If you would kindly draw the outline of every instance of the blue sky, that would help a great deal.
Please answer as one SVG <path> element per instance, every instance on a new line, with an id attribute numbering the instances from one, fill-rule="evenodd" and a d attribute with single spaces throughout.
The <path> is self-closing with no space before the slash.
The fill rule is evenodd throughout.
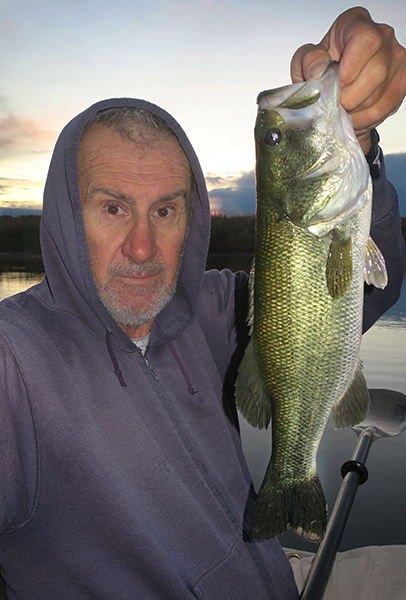
<path id="1" fill-rule="evenodd" d="M 57 135 L 66 122 L 95 101 L 113 96 L 131 96 L 147 99 L 164 107 L 183 125 L 198 153 L 212 193 L 214 208 L 240 212 L 251 211 L 254 156 L 253 129 L 256 110 L 256 96 L 261 90 L 289 83 L 289 65 L 291 56 L 297 47 L 306 42 L 318 42 L 339 13 L 352 5 L 339 0 L 275 2 L 271 0 L 148 0 L 70 0 L 64 3 L 54 0 L 0 0 L 0 206 L 40 206 L 43 186 L 51 154 Z M 375 0 L 364 3 L 376 21 L 384 21 L 394 25 L 399 42 L 406 46 L 406 13 L 403 0 L 388 0 L 384 3 Z M 379 129 L 385 153 L 406 153 L 406 110 L 403 106 L 400 111 Z"/>

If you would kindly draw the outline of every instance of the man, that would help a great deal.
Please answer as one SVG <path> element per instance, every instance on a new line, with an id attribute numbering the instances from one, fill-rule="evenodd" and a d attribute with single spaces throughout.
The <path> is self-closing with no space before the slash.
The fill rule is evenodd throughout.
<path id="1" fill-rule="evenodd" d="M 41 242 L 47 276 L 40 285 L 4 302 L 0 310 L 0 387 L 1 433 L 0 565 L 9 599 L 130 599 L 245 598 L 290 600 L 298 597 L 291 570 L 277 539 L 257 543 L 250 540 L 247 531 L 255 497 L 240 443 L 232 390 L 236 368 L 248 336 L 245 322 L 248 277 L 242 273 L 204 271 L 209 237 L 209 206 L 203 175 L 195 154 L 183 130 L 165 111 L 144 101 L 121 99 L 100 102 L 74 119 L 63 131 L 55 148 L 45 189 Z M 383 163 L 375 184 L 373 236 L 387 259 L 390 283 L 387 290 L 370 292 L 365 303 L 367 326 L 398 298 L 405 260 L 395 193 L 386 180 Z M 335 35 L 340 39 L 348 29 L 381 38 L 381 29 L 356 10 Z M 405 65 L 404 53 L 394 59 L 392 52 L 385 84 L 381 78 L 373 94 L 379 105 Z M 402 99 L 400 85 L 378 120 L 392 112 Z M 359 125 L 367 153 L 373 121 Z M 369 109 L 370 97 L 355 107 L 360 114 Z M 372 59 L 362 52 L 356 67 Z M 379 156 L 378 148 L 372 147 L 371 163 Z"/>

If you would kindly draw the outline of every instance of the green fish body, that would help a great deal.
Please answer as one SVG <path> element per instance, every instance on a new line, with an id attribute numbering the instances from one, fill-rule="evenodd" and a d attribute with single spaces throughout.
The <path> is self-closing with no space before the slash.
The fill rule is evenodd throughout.
<path id="1" fill-rule="evenodd" d="M 253 425 L 260 428 L 267 427 L 272 416 L 272 455 L 259 494 L 251 525 L 252 538 L 265 539 L 284 533 L 289 527 L 313 542 L 323 537 L 326 525 L 326 503 L 317 472 L 316 460 L 319 444 L 332 408 L 336 427 L 349 427 L 361 421 L 369 409 L 369 394 L 359 366 L 359 350 L 361 341 L 364 281 L 382 287 L 386 286 L 386 272 L 383 258 L 369 236 L 372 194 L 368 167 L 355 136 L 350 118 L 338 104 L 339 90 L 338 64 L 331 64 L 322 79 L 261 93 L 258 100 L 259 108 L 255 130 L 257 159 L 256 166 L 257 201 L 255 262 L 251 274 L 251 339 L 241 364 L 236 384 L 236 402 L 243 416 Z"/>

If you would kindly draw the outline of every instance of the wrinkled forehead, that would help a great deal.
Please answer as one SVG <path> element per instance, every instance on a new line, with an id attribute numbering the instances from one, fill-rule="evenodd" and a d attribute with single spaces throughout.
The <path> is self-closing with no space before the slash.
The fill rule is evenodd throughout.
<path id="1" fill-rule="evenodd" d="M 96 180 L 104 180 L 106 175 L 110 176 L 115 173 L 118 178 L 124 177 L 123 181 L 130 179 L 134 173 L 161 173 L 160 179 L 167 177 L 168 181 L 172 181 L 175 173 L 185 190 L 186 207 L 190 211 L 193 201 L 195 187 L 189 160 L 174 134 L 169 135 L 166 131 L 158 131 L 143 124 L 134 124 L 124 135 L 113 127 L 107 126 L 103 123 L 93 123 L 91 127 L 87 127 L 79 143 L 78 158 L 79 191 L 82 203 L 87 196 L 89 186 Z M 149 183 L 154 184 L 153 176 Z"/>
<path id="2" fill-rule="evenodd" d="M 169 154 L 172 153 L 183 157 L 190 167 L 190 163 L 177 138 L 173 132 L 169 133 L 165 131 L 158 131 L 146 125 L 134 123 L 128 128 L 124 130 L 102 123 L 95 122 L 84 128 L 80 140 L 78 150 L 78 157 L 79 161 L 91 152 L 96 153 L 106 149 L 106 141 L 111 140 L 120 140 L 124 142 L 123 147 L 127 146 L 130 154 L 139 155 L 140 158 L 147 154 L 149 150 L 158 146 L 164 150 Z"/>
<path id="3" fill-rule="evenodd" d="M 90 150 L 94 153 L 97 149 L 98 140 L 102 139 L 105 132 L 115 133 L 125 142 L 130 142 L 132 147 L 140 157 L 148 152 L 148 149 L 157 144 L 169 155 L 173 154 L 174 159 L 185 161 L 190 179 L 190 204 L 193 204 L 196 187 L 195 179 L 189 160 L 172 128 L 164 118 L 144 108 L 129 106 L 107 108 L 97 112 L 86 124 L 81 135 L 78 154 L 79 180 L 81 176 L 81 164 L 85 163 L 86 153 Z M 89 144 L 89 135 L 97 145 Z"/>

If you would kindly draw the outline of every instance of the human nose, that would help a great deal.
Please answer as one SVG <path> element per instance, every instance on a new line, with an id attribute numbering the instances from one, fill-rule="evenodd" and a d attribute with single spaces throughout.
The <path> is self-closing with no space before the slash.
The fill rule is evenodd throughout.
<path id="1" fill-rule="evenodd" d="M 157 250 L 154 230 L 152 224 L 146 219 L 144 219 L 135 221 L 130 230 L 128 231 L 121 248 L 122 254 L 138 263 L 142 263 L 155 256 Z"/>

